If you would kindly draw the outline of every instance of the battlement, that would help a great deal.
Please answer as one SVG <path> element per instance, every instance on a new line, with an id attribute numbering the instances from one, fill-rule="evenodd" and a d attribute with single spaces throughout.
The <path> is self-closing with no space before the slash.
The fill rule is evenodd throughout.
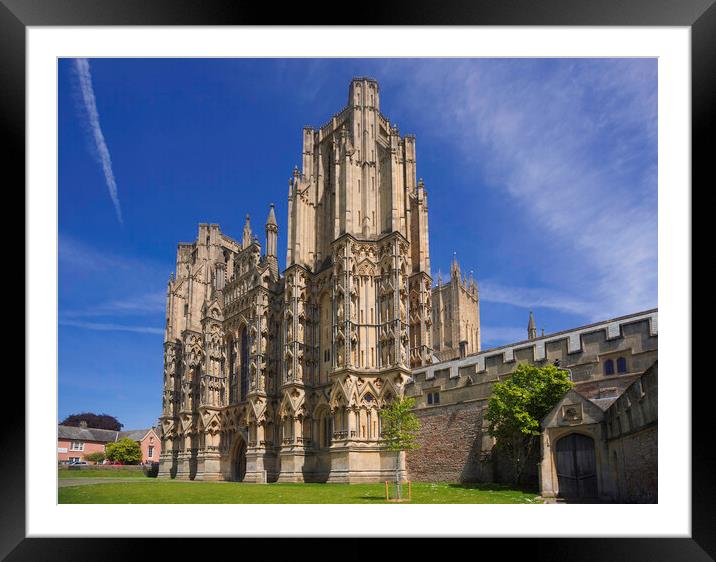
<path id="1" fill-rule="evenodd" d="M 468 384 L 492 383 L 511 373 L 520 362 L 537 363 L 558 360 L 560 367 L 570 370 L 576 383 L 587 382 L 603 375 L 602 370 L 593 368 L 602 360 L 610 358 L 610 354 L 626 354 L 635 359 L 629 363 L 628 373 L 643 372 L 656 358 L 658 330 L 658 308 L 592 324 L 482 351 L 463 358 L 440 362 L 414 370 L 411 395 L 420 394 L 422 387 L 440 387 L 446 389 Z"/>

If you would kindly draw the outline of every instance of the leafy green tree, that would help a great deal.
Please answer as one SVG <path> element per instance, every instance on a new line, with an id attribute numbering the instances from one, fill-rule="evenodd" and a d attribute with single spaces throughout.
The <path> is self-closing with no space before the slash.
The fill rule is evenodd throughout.
<path id="1" fill-rule="evenodd" d="M 104 453 L 97 451 L 99 452 L 93 452 L 88 454 L 84 456 L 85 460 L 90 461 L 88 462 L 100 463 L 104 461 L 106 457 L 105 458 L 105 453 Z"/>
<path id="2" fill-rule="evenodd" d="M 419 444 L 416 441 L 420 427 L 420 422 L 413 412 L 415 402 L 413 398 L 402 397 L 394 400 L 379 411 L 382 421 L 382 430 L 380 442 L 387 450 L 396 452 L 396 466 L 395 477 L 397 497 L 401 497 L 402 490 L 401 479 L 401 452 L 419 448 Z"/>
<path id="3" fill-rule="evenodd" d="M 139 443 L 129 438 L 124 438 L 116 442 L 106 444 L 105 451 L 107 460 L 121 462 L 124 464 L 138 464 L 142 458 L 142 453 Z"/>
<path id="4" fill-rule="evenodd" d="M 496 438 L 496 447 L 503 452 L 512 465 L 514 482 L 518 483 L 528 460 L 538 447 L 541 430 L 540 422 L 574 384 L 570 379 L 568 372 L 550 364 L 540 367 L 534 365 L 520 364 L 510 378 L 493 386 L 486 417 L 489 422 L 489 433 Z"/>

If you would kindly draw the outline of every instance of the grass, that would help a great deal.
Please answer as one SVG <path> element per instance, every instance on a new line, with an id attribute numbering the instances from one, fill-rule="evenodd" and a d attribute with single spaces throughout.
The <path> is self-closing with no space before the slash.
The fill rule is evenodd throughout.
<path id="1" fill-rule="evenodd" d="M 201 482 L 162 480 L 148 478 L 143 481 L 133 482 L 111 483 L 64 487 L 59 489 L 59 503 L 88 503 L 105 504 L 112 503 L 135 504 L 192 504 L 237 503 L 336 504 L 361 503 L 368 504 L 385 503 L 385 484 L 256 484 L 225 482 Z M 498 484 L 474 484 L 412 483 L 412 503 L 423 503 L 522 504 L 543 503 L 535 491 L 521 490 Z"/>
<path id="2" fill-rule="evenodd" d="M 119 477 L 125 478 L 130 477 L 147 478 L 142 470 L 123 469 L 120 468 L 116 469 L 92 469 L 70 470 L 64 469 L 58 470 L 59 479 L 95 478 L 98 477 L 106 478 Z"/>

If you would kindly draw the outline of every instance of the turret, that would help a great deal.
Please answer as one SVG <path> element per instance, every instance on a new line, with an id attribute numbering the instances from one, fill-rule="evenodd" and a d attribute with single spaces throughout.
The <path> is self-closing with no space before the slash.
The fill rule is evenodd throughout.
<path id="1" fill-rule="evenodd" d="M 451 265 L 451 277 L 452 277 L 456 278 L 459 282 L 460 278 L 460 267 L 457 258 L 456 252 L 454 252 L 453 257 L 453 259 Z"/>
<path id="2" fill-rule="evenodd" d="M 277 257 L 277 240 L 278 228 L 273 203 L 271 203 L 268 217 L 265 225 L 266 241 L 266 257 Z"/>
<path id="3" fill-rule="evenodd" d="M 352 79 L 349 88 L 349 93 L 348 106 L 371 107 L 379 110 L 380 106 L 379 101 L 379 87 L 376 79 L 365 77 L 357 77 Z"/>
<path id="4" fill-rule="evenodd" d="M 535 323 L 534 316 L 532 311 L 530 311 L 528 326 L 528 339 L 532 340 L 537 338 L 537 331 Z"/>
<path id="5" fill-rule="evenodd" d="M 251 245 L 253 238 L 250 223 L 250 217 L 247 213 L 245 225 L 243 231 L 242 248 L 244 249 Z"/>

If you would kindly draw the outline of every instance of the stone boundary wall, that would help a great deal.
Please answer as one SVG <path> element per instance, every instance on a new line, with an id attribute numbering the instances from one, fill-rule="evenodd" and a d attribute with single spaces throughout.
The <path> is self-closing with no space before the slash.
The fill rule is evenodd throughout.
<path id="1" fill-rule="evenodd" d="M 94 470 L 101 470 L 110 472 L 119 470 L 142 471 L 144 467 L 141 465 L 114 465 L 88 464 L 86 465 L 59 465 L 58 469 L 61 470 L 71 471 Z"/>
<path id="2" fill-rule="evenodd" d="M 652 425 L 643 430 L 626 436 L 609 443 L 610 456 L 612 457 L 612 470 L 617 472 L 618 501 L 625 503 L 658 503 L 658 430 L 656 425 Z"/>
<path id="3" fill-rule="evenodd" d="M 409 477 L 415 481 L 444 481 L 459 482 L 482 481 L 503 481 L 509 478 L 507 467 L 492 455 L 493 441 L 482 418 L 494 383 L 509 377 L 520 362 L 537 363 L 559 359 L 560 367 L 569 370 L 579 392 L 590 398 L 603 398 L 606 391 L 618 395 L 656 361 L 658 352 L 657 313 L 656 309 L 485 351 L 465 358 L 435 364 L 414 370 L 412 375 L 413 381 L 406 386 L 406 396 L 416 399 L 415 413 L 422 423 L 418 441 L 422 448 L 407 453 L 406 460 Z M 620 355 L 627 357 L 629 366 L 626 374 L 604 376 L 601 362 L 604 357 L 612 358 Z M 439 393 L 440 404 L 427 404 L 427 396 L 432 393 Z M 536 466 L 526 471 L 525 480 L 531 483 L 536 476 Z"/>
<path id="4" fill-rule="evenodd" d="M 605 414 L 605 421 L 608 444 L 610 468 L 616 480 L 618 500 L 622 502 L 656 503 L 658 494 L 658 365 L 655 364 L 626 390 L 610 407 Z"/>
<path id="5" fill-rule="evenodd" d="M 423 409 L 415 412 L 421 423 L 421 429 L 418 442 L 422 447 L 406 453 L 406 464 L 409 478 L 414 481 L 449 482 L 471 482 L 492 480 L 491 468 L 488 461 L 483 460 L 481 453 L 486 432 L 483 428 L 483 409 L 479 401 L 470 402 Z"/>

